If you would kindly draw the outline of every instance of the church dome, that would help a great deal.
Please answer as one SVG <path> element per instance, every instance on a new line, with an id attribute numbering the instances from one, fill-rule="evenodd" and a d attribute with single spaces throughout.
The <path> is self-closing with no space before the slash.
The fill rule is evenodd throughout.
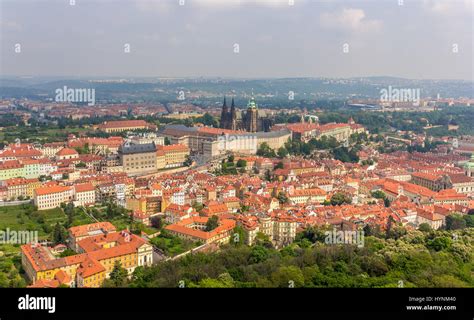
<path id="1" fill-rule="evenodd" d="M 249 102 L 248 104 L 248 108 L 251 109 L 257 109 L 257 105 L 253 97 L 252 97 Z"/>
<path id="2" fill-rule="evenodd" d="M 467 169 L 472 169 L 470 170 L 474 171 L 474 153 L 473 153 L 470 160 L 464 164 L 464 168 Z"/>

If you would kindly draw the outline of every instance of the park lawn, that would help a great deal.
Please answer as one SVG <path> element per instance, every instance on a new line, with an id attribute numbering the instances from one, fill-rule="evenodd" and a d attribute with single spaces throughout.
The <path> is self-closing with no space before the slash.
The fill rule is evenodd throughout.
<path id="1" fill-rule="evenodd" d="M 43 225 L 48 225 L 52 227 L 58 222 L 63 223 L 68 219 L 61 208 L 38 211 L 34 211 L 34 207 L 31 205 L 19 205 L 17 206 L 10 206 L 0 207 L 0 230 L 5 230 L 8 228 L 11 230 L 22 231 L 26 230 L 31 231 L 38 231 L 38 235 L 40 239 L 46 238 L 50 235 L 43 230 Z M 38 222 L 41 218 L 45 222 L 43 223 Z"/>
<path id="2" fill-rule="evenodd" d="M 117 230 L 123 230 L 128 228 L 126 227 L 130 227 L 130 219 L 127 217 L 116 217 L 109 221 L 115 226 Z M 158 229 L 140 224 L 141 225 L 140 230 L 149 235 L 157 233 L 159 231 Z M 137 224 L 137 222 L 134 222 L 135 227 Z"/>
<path id="3" fill-rule="evenodd" d="M 4 229 L 9 226 L 10 228 L 11 229 L 18 224 L 18 220 L 17 216 L 19 213 L 23 213 L 23 211 L 15 206 L 16 207 L 0 207 L 0 229 Z"/>
<path id="4" fill-rule="evenodd" d="M 145 226 L 142 231 L 148 235 L 151 235 L 156 233 L 160 230 L 153 227 Z"/>
<path id="5" fill-rule="evenodd" d="M 72 224 L 72 226 L 76 226 L 93 223 L 96 221 L 91 218 L 91 217 L 87 215 L 81 210 L 76 210 L 75 213 Z"/>
<path id="6" fill-rule="evenodd" d="M 61 208 L 55 208 L 53 209 L 43 210 L 38 212 L 44 217 L 45 223 L 48 223 L 52 225 L 56 224 L 57 222 L 62 223 L 66 221 L 67 217 Z"/>
<path id="7" fill-rule="evenodd" d="M 121 217 L 116 217 L 109 221 L 109 222 L 113 224 L 116 228 L 118 230 L 125 230 L 130 225 L 129 220 L 129 218 Z"/>
<path id="8" fill-rule="evenodd" d="M 183 240 L 178 237 L 169 235 L 164 236 L 160 235 L 155 237 L 150 240 L 151 243 L 165 252 L 165 254 L 171 257 L 175 256 L 187 251 L 200 245 L 200 243 L 187 240 Z"/>
<path id="9" fill-rule="evenodd" d="M 58 127 L 50 128 L 52 127 L 35 127 L 23 126 L 24 127 L 15 126 L 13 127 L 8 127 L 1 135 L 1 141 L 5 140 L 9 142 L 14 142 L 16 138 L 27 141 L 49 142 L 56 141 L 63 141 L 70 133 L 78 135 L 85 133 L 92 130 L 90 128 L 68 127 L 61 129 Z"/>
<path id="10" fill-rule="evenodd" d="M 37 231 L 40 236 L 45 234 L 40 224 L 29 216 L 26 213 L 28 209 L 21 205 L 17 206 L 12 206 L 0 207 L 0 230 L 5 230 L 8 228 L 11 230 L 21 231 L 26 230 Z M 34 214 L 33 210 L 30 215 Z"/>

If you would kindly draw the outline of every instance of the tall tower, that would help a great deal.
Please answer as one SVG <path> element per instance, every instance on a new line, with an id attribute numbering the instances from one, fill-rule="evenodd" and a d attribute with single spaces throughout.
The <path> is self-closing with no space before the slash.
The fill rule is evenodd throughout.
<path id="1" fill-rule="evenodd" d="M 257 132 L 258 130 L 258 107 L 253 97 L 252 97 L 248 104 L 247 112 L 246 117 L 246 127 L 247 131 L 252 132 Z"/>
<path id="2" fill-rule="evenodd" d="M 231 130 L 237 130 L 237 116 L 235 107 L 234 98 L 232 98 L 230 114 L 231 116 Z"/>
<path id="3" fill-rule="evenodd" d="M 220 128 L 228 128 L 229 124 L 229 112 L 228 108 L 226 104 L 226 97 L 224 97 L 224 100 L 222 108 L 220 123 Z"/>

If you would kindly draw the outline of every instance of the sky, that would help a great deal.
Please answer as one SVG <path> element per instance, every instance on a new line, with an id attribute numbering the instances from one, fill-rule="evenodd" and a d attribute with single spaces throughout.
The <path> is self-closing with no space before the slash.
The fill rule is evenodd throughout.
<path id="1" fill-rule="evenodd" d="M 415 79 L 456 79 L 473 80 L 474 27 L 473 0 L 197 0 L 0 0 L 0 76 L 5 76 L 154 77 L 229 77 L 244 78 L 392 76 Z"/>

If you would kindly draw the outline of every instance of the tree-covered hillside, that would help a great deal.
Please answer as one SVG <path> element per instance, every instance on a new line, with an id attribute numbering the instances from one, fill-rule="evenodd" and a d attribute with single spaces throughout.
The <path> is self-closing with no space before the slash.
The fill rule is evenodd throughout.
<path id="1" fill-rule="evenodd" d="M 393 234 L 387 239 L 383 236 L 366 236 L 364 246 L 360 248 L 354 245 L 325 245 L 322 231 L 315 229 L 298 235 L 297 240 L 290 246 L 276 251 L 266 242 L 250 247 L 243 245 L 228 245 L 216 253 L 190 255 L 178 260 L 162 263 L 150 268 L 137 268 L 133 277 L 126 285 L 132 287 L 306 287 L 474 287 L 473 273 L 474 237 L 474 229 L 468 228 L 463 230 L 449 231 L 412 231 Z"/>

